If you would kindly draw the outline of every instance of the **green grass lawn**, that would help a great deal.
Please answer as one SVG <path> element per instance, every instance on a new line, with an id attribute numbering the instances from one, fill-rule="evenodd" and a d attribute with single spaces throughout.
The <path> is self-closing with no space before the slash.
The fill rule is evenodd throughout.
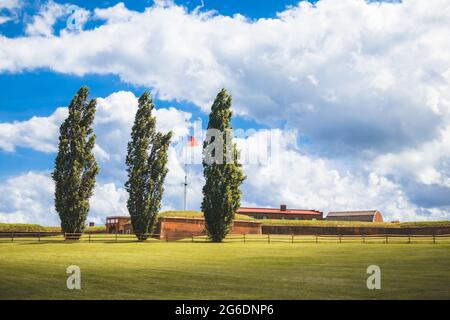
<path id="1" fill-rule="evenodd" d="M 311 243 L 225 243 L 221 244 L 203 243 L 169 243 L 153 241 L 144 243 L 0 243 L 0 299 L 250 299 L 450 299 L 450 244 L 403 244 Z M 380 266 L 382 273 L 382 290 L 368 290 L 366 286 L 366 268 L 373 264 Z M 81 290 L 67 290 L 66 285 L 66 268 L 70 265 L 78 265 L 81 269 Z"/>

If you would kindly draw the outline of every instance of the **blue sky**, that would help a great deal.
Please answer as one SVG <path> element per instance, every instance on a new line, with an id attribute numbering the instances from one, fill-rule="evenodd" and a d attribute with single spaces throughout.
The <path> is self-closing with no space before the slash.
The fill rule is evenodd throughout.
<path id="1" fill-rule="evenodd" d="M 58 106 L 64 106 L 68 104 L 76 91 L 83 85 L 87 85 L 91 90 L 91 94 L 95 97 L 104 97 L 121 90 L 133 91 L 137 96 L 145 90 L 152 90 L 144 86 L 139 86 L 121 81 L 119 77 L 112 75 L 100 76 L 96 75 L 76 76 L 68 74 L 61 74 L 44 69 L 16 74 L 0 73 L 0 86 L 5 89 L 0 92 L 0 122 L 22 121 L 35 116 L 47 116 Z M 241 14 L 253 19 L 273 17 L 287 6 L 296 4 L 297 1 L 282 1 L 268 0 L 263 3 L 254 0 L 242 1 L 234 0 L 230 1 L 204 1 L 204 10 L 215 10 L 224 15 Z M 46 155 L 27 149 L 19 148 L 15 154 L 0 152 L 0 177 L 6 177 L 15 175 L 27 169 L 39 170 L 51 168 L 54 159 L 52 155 Z M 25 1 L 24 10 L 20 12 L 19 20 L 0 25 L 0 33 L 10 37 L 19 37 L 24 35 L 24 21 L 38 12 L 41 6 L 45 1 Z M 200 113 L 195 106 L 187 102 L 167 101 L 156 100 L 155 103 L 160 106 L 176 105 L 178 109 L 191 111 L 194 117 L 201 117 L 204 121 L 208 121 L 204 113 Z M 111 7 L 122 1 L 72 1 L 69 3 L 88 9 Z M 138 11 L 142 11 L 154 1 L 148 1 L 135 0 L 126 2 L 127 8 Z M 234 118 L 234 126 L 240 128 L 253 127 L 264 127 L 244 117 Z M 201 1 L 174 1 L 192 10 L 201 5 Z M 60 21 L 55 29 L 55 33 L 65 27 L 65 21 Z M 94 21 L 85 27 L 94 28 L 99 23 Z M 58 3 L 66 3 L 63 1 L 54 1 Z M 51 95 L 43 93 L 52 91 Z"/>
<path id="2" fill-rule="evenodd" d="M 179 0 L 174 3 L 187 7 L 190 11 L 203 4 L 202 10 L 214 10 L 223 15 L 231 16 L 237 14 L 244 15 L 250 19 L 267 18 L 272 18 L 276 16 L 277 12 L 283 11 L 287 6 L 296 5 L 299 1 L 289 0 L 264 0 L 263 2 L 256 0 L 230 0 L 226 1 L 214 0 L 195 0 L 183 1 Z M 89 10 L 93 10 L 97 8 L 104 8 L 111 7 L 123 1 L 98 1 L 76 0 L 69 3 Z M 21 18 L 26 19 L 38 12 L 41 5 L 46 1 L 34 1 L 26 0 L 23 9 L 20 13 Z M 22 35 L 24 31 L 22 23 L 9 23 L 4 25 L 0 25 L 0 31 L 4 34 L 12 37 Z M 153 0 L 130 0 L 125 2 L 128 9 L 142 11 L 147 7 L 153 5 Z M 92 21 L 87 24 L 88 28 L 99 25 L 97 21 Z M 58 3 L 67 3 L 64 1 L 54 1 Z M 60 22 L 58 27 L 62 27 L 64 23 Z M 316 1 L 310 1 L 312 4 Z"/>
<path id="3" fill-rule="evenodd" d="M 0 221 L 19 221 L 57 224 L 52 206 L 52 185 L 49 174 L 52 170 L 57 138 L 57 128 L 64 117 L 64 108 L 80 86 L 87 84 L 93 97 L 100 98 L 97 123 L 98 149 L 102 169 L 90 219 L 101 222 L 107 214 L 125 213 L 123 151 L 118 147 L 126 144 L 136 96 L 148 89 L 154 94 L 160 121 L 164 128 L 178 130 L 174 151 L 184 136 L 190 134 L 194 121 L 201 119 L 205 128 L 211 100 L 222 87 L 227 87 L 233 95 L 234 109 L 233 127 L 252 131 L 240 142 L 243 148 L 259 147 L 259 139 L 276 136 L 280 150 L 278 162 L 245 165 L 248 178 L 244 186 L 244 205 L 275 206 L 286 202 L 288 206 L 325 210 L 380 209 L 389 220 L 450 219 L 450 160 L 446 149 L 450 138 L 449 91 L 450 68 L 448 10 L 450 3 L 444 0 L 431 4 L 425 1 L 366 2 L 362 0 L 304 2 L 267 0 L 229 1 L 204 0 L 204 7 L 201 1 L 30 1 L 0 0 L 0 160 L 0 190 L 5 196 L 0 199 Z M 181 207 L 182 160 L 173 158 L 164 205 L 167 210 Z M 190 194 L 192 210 L 199 207 L 202 176 L 198 166 L 192 166 Z M 78 6 L 79 30 L 68 29 L 69 9 Z M 35 180 L 46 186 L 38 192 L 34 186 Z"/>

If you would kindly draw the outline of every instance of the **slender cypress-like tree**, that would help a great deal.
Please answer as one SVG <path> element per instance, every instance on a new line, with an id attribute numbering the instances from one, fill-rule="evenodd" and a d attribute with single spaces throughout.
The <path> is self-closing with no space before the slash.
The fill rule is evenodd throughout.
<path id="1" fill-rule="evenodd" d="M 97 175 L 99 171 L 99 167 L 93 154 L 96 136 L 93 132 L 92 126 L 94 119 L 96 108 L 96 100 L 94 99 L 87 101 L 89 92 L 87 87 L 81 87 L 69 105 L 69 115 L 60 127 L 60 132 L 58 152 L 55 162 L 55 168 L 51 176 L 55 182 L 55 208 L 60 217 L 62 230 L 66 233 L 80 233 L 84 231 L 86 219 L 89 211 L 89 200 L 93 193 Z"/>
<path id="2" fill-rule="evenodd" d="M 238 161 L 238 152 L 235 144 L 232 139 L 232 132 L 231 121 L 232 113 L 231 106 L 232 98 L 224 88 L 218 94 L 212 106 L 209 118 L 208 129 L 203 148 L 204 155 L 203 160 L 204 177 L 206 181 L 203 190 L 203 199 L 201 207 L 205 218 L 207 234 L 213 242 L 221 242 L 230 231 L 234 217 L 240 205 L 240 200 L 241 196 L 240 187 L 245 178 L 241 166 Z"/>
<path id="3" fill-rule="evenodd" d="M 146 240 L 149 234 L 153 230 L 156 220 L 157 215 L 160 209 L 164 188 L 163 184 L 168 170 L 166 166 L 168 159 L 168 150 L 172 133 L 163 134 L 156 131 L 156 120 L 152 113 L 154 106 L 149 93 L 145 92 L 139 99 L 139 104 L 131 134 L 131 140 L 128 144 L 128 153 L 126 159 L 126 163 L 128 175 L 128 179 L 125 185 L 126 189 L 129 194 L 129 198 L 127 202 L 127 207 L 130 214 L 134 232 L 139 240 Z"/>

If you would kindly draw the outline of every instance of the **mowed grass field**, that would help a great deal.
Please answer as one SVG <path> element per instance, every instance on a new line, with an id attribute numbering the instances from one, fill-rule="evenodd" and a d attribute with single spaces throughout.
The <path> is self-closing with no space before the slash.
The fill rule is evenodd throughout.
<path id="1" fill-rule="evenodd" d="M 310 243 L 245 243 L 239 242 L 218 244 L 208 243 L 170 243 L 156 241 L 147 243 L 0 243 L 0 299 L 7 299 L 450 299 L 450 244 L 410 244 Z M 382 269 L 382 290 L 368 290 L 366 286 L 366 267 L 376 264 Z M 78 265 L 81 269 L 81 290 L 68 290 L 66 286 L 66 268 L 70 265 Z"/>

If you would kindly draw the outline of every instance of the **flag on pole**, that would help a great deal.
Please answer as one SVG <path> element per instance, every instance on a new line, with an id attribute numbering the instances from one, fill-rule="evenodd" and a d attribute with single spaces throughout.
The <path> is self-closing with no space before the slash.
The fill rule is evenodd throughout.
<path id="1" fill-rule="evenodd" d="M 188 144 L 186 144 L 190 147 L 194 147 L 199 145 L 198 144 L 197 140 L 194 136 L 190 136 L 188 140 Z"/>
<path id="2" fill-rule="evenodd" d="M 187 209 L 187 191 L 188 183 L 187 160 L 187 152 L 189 147 L 194 147 L 198 146 L 198 144 L 196 138 L 193 136 L 189 136 L 189 138 L 187 144 L 187 148 L 185 148 L 185 172 L 184 191 L 184 200 L 183 207 L 186 212 Z"/>

